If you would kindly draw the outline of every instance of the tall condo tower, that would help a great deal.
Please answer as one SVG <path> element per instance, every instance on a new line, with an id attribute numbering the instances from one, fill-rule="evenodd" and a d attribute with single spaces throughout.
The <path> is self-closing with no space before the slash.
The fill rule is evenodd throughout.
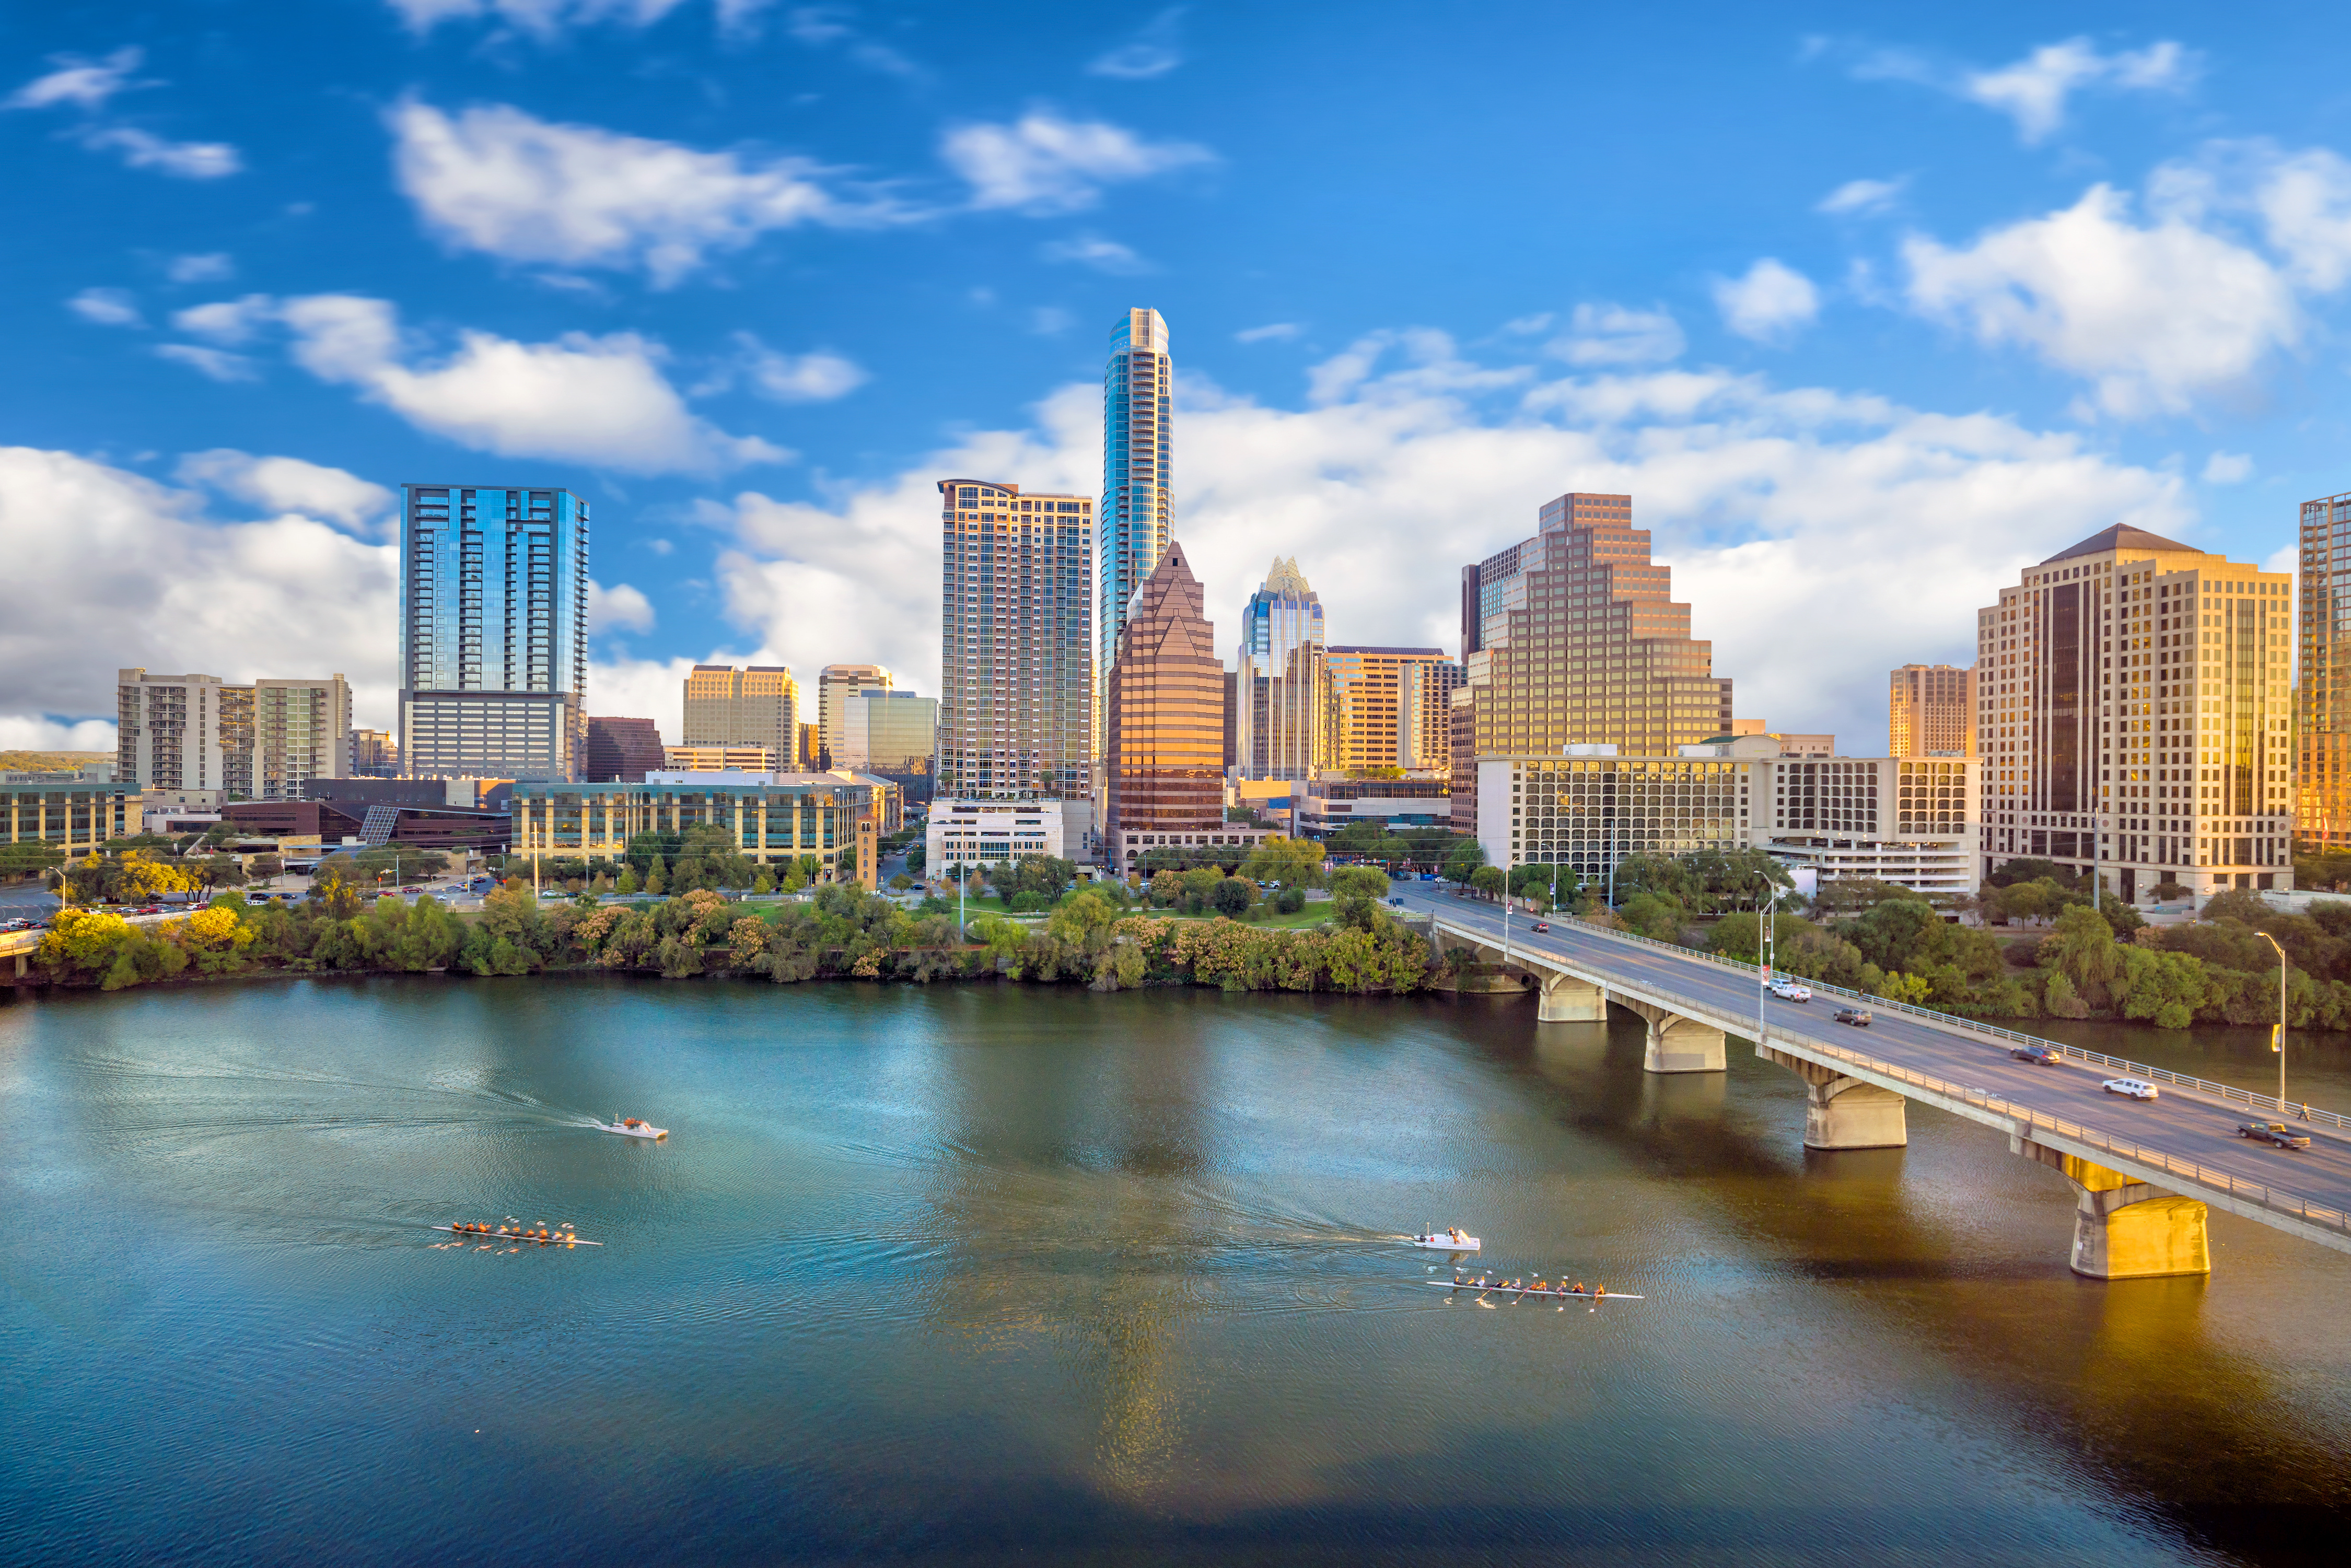
<path id="1" fill-rule="evenodd" d="M 2297 689 L 2299 764 L 2294 833 L 2308 846 L 2338 852 L 2351 844 L 2351 494 L 2341 494 L 2302 503 L 2299 518 L 2301 588 L 2298 619 L 2300 680 Z"/>
<path id="2" fill-rule="evenodd" d="M 1323 607 L 1292 559 L 1275 559 L 1262 585 L 1243 608 L 1235 682 L 1235 769 L 1243 779 L 1306 780 L 1332 762 L 1337 747 Z"/>
<path id="3" fill-rule="evenodd" d="M 589 506 L 569 490 L 474 487 L 404 485 L 401 570 L 399 745 L 403 777 L 575 780 L 585 764 Z"/>
<path id="4" fill-rule="evenodd" d="M 2167 883 L 2195 893 L 2291 888 L 2293 579 L 2118 524 L 2031 568 L 1979 613 L 1978 718 L 1982 770 L 1981 847 L 1987 873 L 2006 858 L 2048 859 L 2098 876 L 2109 891 L 2133 901 Z"/>
<path id="5" fill-rule="evenodd" d="M 1140 308 L 1128 310 L 1113 330 L 1104 380 L 1102 490 L 1099 515 L 1098 600 L 1095 621 L 1093 745 L 1100 756 L 1102 692 L 1133 597 L 1155 567 L 1168 542 L 1172 416 L 1172 369 L 1165 321 L 1155 309 Z"/>
<path id="6" fill-rule="evenodd" d="M 1732 683 L 1711 673 L 1711 643 L 1692 639 L 1689 606 L 1671 601 L 1670 569 L 1651 560 L 1649 533 L 1631 527 L 1631 497 L 1571 492 L 1541 506 L 1537 534 L 1463 570 L 1461 614 L 1467 684 L 1450 695 L 1455 706 L 1453 817 L 1457 831 L 1476 831 L 1477 757 L 1555 755 L 1567 744 L 1614 744 L 1625 755 L 1663 758 L 1730 729 Z"/>
<path id="7" fill-rule="evenodd" d="M 1092 631 L 1087 577 L 1092 549 L 1094 501 L 1085 497 L 1022 494 L 1017 485 L 967 479 L 940 480 L 942 498 L 942 674 L 938 709 L 937 796 L 962 800 L 1055 798 L 1078 801 L 1089 798 L 1093 728 Z"/>

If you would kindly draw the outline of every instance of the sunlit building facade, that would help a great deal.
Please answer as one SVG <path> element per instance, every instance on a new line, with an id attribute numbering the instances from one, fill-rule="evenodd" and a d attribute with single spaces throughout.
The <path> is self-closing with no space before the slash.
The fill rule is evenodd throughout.
<path id="1" fill-rule="evenodd" d="M 819 724 L 821 749 L 819 762 L 827 768 L 845 766 L 844 735 L 849 700 L 865 693 L 892 691 L 896 682 L 890 670 L 879 665 L 836 664 L 824 666 L 819 677 Z"/>
<path id="2" fill-rule="evenodd" d="M 1017 485 L 968 479 L 942 480 L 942 655 L 935 794 L 970 800 L 1038 798 L 1091 800 L 1093 720 L 1092 648 L 1088 574 L 1092 545 L 1093 500 L 1068 495 L 1024 495 Z"/>
<path id="3" fill-rule="evenodd" d="M 2339 852 L 2351 847 L 2351 493 L 2304 502 L 2299 517 L 2301 592 L 2297 616 L 2299 666 L 2296 702 L 2298 758 L 2294 835 L 2309 848 Z"/>
<path id="4" fill-rule="evenodd" d="M 1292 559 L 1276 558 L 1262 585 L 1243 608 L 1234 678 L 1234 769 L 1241 779 L 1305 780 L 1332 762 L 1338 740 L 1327 661 L 1324 609 Z"/>
<path id="5" fill-rule="evenodd" d="M 1331 766 L 1342 771 L 1393 768 L 1411 771 L 1448 769 L 1451 752 L 1451 696 L 1466 679 L 1462 666 L 1438 648 L 1334 645 L 1326 650 L 1335 717 L 1336 747 Z"/>
<path id="6" fill-rule="evenodd" d="M 1155 309 L 1138 308 L 1126 311 L 1112 331 L 1103 384 L 1103 470 L 1100 510 L 1094 623 L 1096 688 L 1094 754 L 1101 753 L 1102 685 L 1117 653 L 1118 639 L 1134 594 L 1155 567 L 1169 540 L 1172 448 L 1172 367 L 1166 322 Z"/>
<path id="7" fill-rule="evenodd" d="M 1965 757 L 1974 755 L 1976 743 L 1974 668 L 1909 664 L 1892 671 L 1889 677 L 1888 749 L 1896 757 Z"/>
<path id="8" fill-rule="evenodd" d="M 782 766 L 789 767 L 798 751 L 799 689 L 789 667 L 696 664 L 684 681 L 681 742 L 689 747 L 763 747 L 783 759 Z"/>

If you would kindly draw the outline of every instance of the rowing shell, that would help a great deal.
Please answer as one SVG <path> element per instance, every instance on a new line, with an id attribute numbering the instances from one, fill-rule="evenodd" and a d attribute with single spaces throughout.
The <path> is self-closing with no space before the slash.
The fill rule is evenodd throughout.
<path id="1" fill-rule="evenodd" d="M 568 1236 L 551 1236 L 545 1238 L 510 1233 L 503 1235 L 494 1232 L 463 1230 L 454 1226 L 434 1225 L 431 1228 L 479 1240 L 486 1243 L 525 1242 L 546 1246 L 582 1245 L 599 1247 L 605 1244 Z"/>
<path id="2" fill-rule="evenodd" d="M 1482 1294 L 1498 1292 L 1514 1295 L 1592 1301 L 1618 1300 L 1643 1301 L 1646 1297 L 1638 1294 L 1610 1292 L 1604 1294 L 1526 1288 L 1516 1288 L 1501 1284 L 1480 1285 L 1471 1281 L 1454 1282 L 1426 1281 L 1418 1282 L 1452 1291 L 1468 1291 Z"/>
<path id="3" fill-rule="evenodd" d="M 1410 1246 L 1428 1249 L 1457 1251 L 1479 1250 L 1481 1246 L 1479 1239 L 1464 1235 L 1458 1240 L 1440 1235 L 1432 1234 L 1405 1238 Z"/>

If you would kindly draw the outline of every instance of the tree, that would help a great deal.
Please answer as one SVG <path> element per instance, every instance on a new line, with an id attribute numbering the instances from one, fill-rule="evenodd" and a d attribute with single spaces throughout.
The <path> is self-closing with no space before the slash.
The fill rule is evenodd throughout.
<path id="1" fill-rule="evenodd" d="M 1253 890 L 1246 879 L 1235 877 L 1220 877 L 1210 894 L 1210 904 L 1220 914 L 1232 918 L 1246 915 L 1253 901 Z"/>
<path id="2" fill-rule="evenodd" d="M 52 971 L 78 970 L 87 973 L 101 972 L 110 967 L 118 950 L 131 937 L 134 929 L 120 915 L 69 907 L 60 911 L 51 929 L 44 936 L 38 952 L 42 965 Z"/>
<path id="3" fill-rule="evenodd" d="M 65 859 L 64 852 L 56 846 L 36 839 L 0 845 L 0 875 L 26 875 L 60 865 Z"/>
<path id="4" fill-rule="evenodd" d="M 1657 941 L 1674 942 L 1678 940 L 1687 917 L 1684 908 L 1677 901 L 1660 894 L 1645 890 L 1635 894 L 1618 906 L 1617 915 L 1627 928 Z"/>
<path id="5" fill-rule="evenodd" d="M 1505 884 L 1504 873 L 1500 868 L 1492 866 L 1479 866 L 1469 873 L 1468 882 L 1471 889 L 1489 897 L 1501 894 Z"/>
<path id="6" fill-rule="evenodd" d="M 2126 953 L 2136 950 L 2117 947 L 2111 926 L 2095 912 L 2079 904 L 2064 911 L 2051 934 L 2039 943 L 2038 964 L 2062 973 L 2088 1007 L 2100 1009 L 2111 1004 L 2111 988 L 2123 974 Z"/>
<path id="7" fill-rule="evenodd" d="M 1384 872 L 1370 866 L 1351 866 L 1337 871 L 1330 878 L 1331 890 L 1335 896 L 1357 896 L 1371 899 L 1380 899 L 1387 896 L 1391 887 L 1390 880 Z"/>
<path id="8" fill-rule="evenodd" d="M 1465 886 L 1470 885 L 1478 870 L 1485 866 L 1487 858 L 1483 847 L 1472 839 L 1452 846 L 1444 859 L 1442 873 L 1446 879 Z"/>
<path id="9" fill-rule="evenodd" d="M 1240 867 L 1240 873 L 1259 883 L 1279 882 L 1287 886 L 1321 887 L 1324 881 L 1324 853 L 1322 846 L 1311 841 L 1273 835 L 1259 841 Z"/>
<path id="10" fill-rule="evenodd" d="M 2058 862 L 2044 859 L 2022 858 L 2006 861 L 1993 870 L 1987 879 L 1993 886 L 2003 887 L 2019 883 L 2049 880 L 2064 890 L 2072 890 L 2077 883 L 2076 873 Z"/>

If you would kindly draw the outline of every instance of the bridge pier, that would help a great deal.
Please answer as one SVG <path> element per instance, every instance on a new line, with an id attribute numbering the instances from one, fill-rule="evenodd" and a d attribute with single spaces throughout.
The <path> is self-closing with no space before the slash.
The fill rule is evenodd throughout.
<path id="1" fill-rule="evenodd" d="M 1907 1103 L 1899 1094 L 1759 1043 L 1755 1048 L 1757 1056 L 1795 1072 L 1807 1085 L 1807 1113 L 1803 1143 L 1806 1147 L 1830 1151 L 1907 1146 Z"/>
<path id="2" fill-rule="evenodd" d="M 1724 1031 L 1650 1003 L 1625 999 L 1623 1004 L 1640 1015 L 1647 1025 L 1643 1071 L 1653 1073 L 1722 1072 L 1727 1071 Z"/>
<path id="3" fill-rule="evenodd" d="M 1604 1021 L 1606 1015 L 1606 996 L 1604 988 L 1560 971 L 1540 976 L 1538 1022 Z"/>
<path id="4" fill-rule="evenodd" d="M 2120 1173 L 2014 1135 L 2011 1150 L 2064 1173 L 2078 1199 L 2070 1266 L 2076 1273 L 2104 1281 L 2210 1273 L 2207 1206 L 2199 1201 L 2163 1192 Z"/>

